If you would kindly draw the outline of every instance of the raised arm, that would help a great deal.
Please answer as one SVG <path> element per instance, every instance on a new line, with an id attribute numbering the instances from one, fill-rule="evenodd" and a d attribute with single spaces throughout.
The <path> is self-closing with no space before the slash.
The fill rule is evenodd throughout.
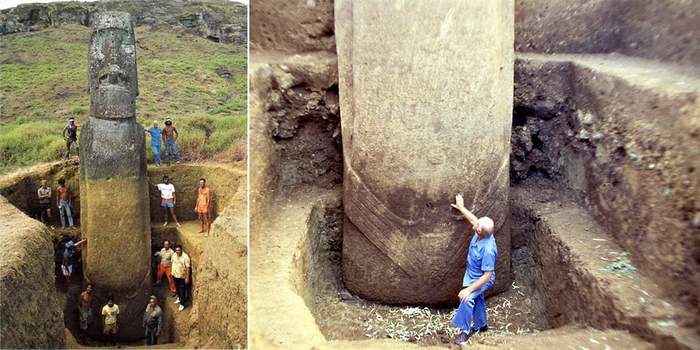
<path id="1" fill-rule="evenodd" d="M 472 213 L 468 210 L 466 208 L 464 205 L 464 200 L 461 194 L 457 194 L 455 198 L 456 202 L 455 204 L 451 204 L 451 206 L 459 211 L 472 225 L 476 225 L 478 220 L 478 218 Z"/>

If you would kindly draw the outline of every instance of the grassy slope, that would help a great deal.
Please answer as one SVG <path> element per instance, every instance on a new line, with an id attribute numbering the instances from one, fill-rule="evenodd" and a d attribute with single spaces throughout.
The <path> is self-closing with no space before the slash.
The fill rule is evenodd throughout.
<path id="1" fill-rule="evenodd" d="M 244 156 L 246 137 L 246 52 L 229 44 L 220 44 L 166 27 L 153 31 L 140 26 L 136 30 L 140 96 L 137 101 L 137 117 L 147 128 L 154 119 L 163 120 L 165 116 L 171 116 L 181 135 L 179 147 L 186 159 L 195 160 L 209 159 L 230 160 Z M 61 134 L 66 118 L 76 116 L 79 126 L 87 121 L 89 110 L 89 96 L 87 92 L 87 53 L 90 28 L 74 25 L 65 25 L 32 33 L 16 34 L 0 37 L 0 89 L 2 104 L 0 108 L 0 172 L 16 167 L 59 158 L 64 146 Z M 227 78 L 219 76 L 224 71 L 232 75 Z"/>

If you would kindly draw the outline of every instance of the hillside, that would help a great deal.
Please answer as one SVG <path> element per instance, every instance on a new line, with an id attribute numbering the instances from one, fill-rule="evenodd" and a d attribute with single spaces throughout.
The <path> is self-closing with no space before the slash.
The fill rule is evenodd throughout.
<path id="1" fill-rule="evenodd" d="M 221 161 L 239 160 L 245 157 L 246 109 L 246 45 L 236 43 L 234 32 L 228 32 L 226 39 L 212 37 L 200 24 L 213 22 L 202 8 L 212 6 L 213 10 L 230 7 L 229 11 L 219 11 L 217 16 L 243 16 L 235 20 L 219 17 L 217 24 L 230 28 L 229 22 L 245 23 L 245 6 L 231 2 L 197 2 L 181 4 L 179 15 L 163 14 L 163 2 L 118 1 L 97 4 L 115 9 L 135 11 L 139 84 L 140 95 L 137 100 L 137 118 L 147 127 L 155 119 L 162 121 L 166 116 L 172 117 L 181 135 L 179 147 L 186 160 L 215 159 Z M 22 31 L 0 36 L 0 144 L 0 173 L 16 167 L 60 158 L 64 145 L 60 134 L 68 116 L 75 116 L 80 126 L 88 119 L 89 99 L 87 92 L 87 51 L 90 32 L 89 21 L 76 22 L 63 13 L 56 17 L 41 15 L 68 8 L 88 14 L 94 12 L 94 3 L 55 3 L 46 5 L 34 5 L 34 12 L 23 17 L 16 14 L 23 6 L 0 13 L 2 31 L 19 27 Z M 10 15 L 15 16 L 12 25 L 8 25 Z M 66 19 L 64 23 L 55 18 Z M 202 18 L 210 20 L 199 23 Z"/>

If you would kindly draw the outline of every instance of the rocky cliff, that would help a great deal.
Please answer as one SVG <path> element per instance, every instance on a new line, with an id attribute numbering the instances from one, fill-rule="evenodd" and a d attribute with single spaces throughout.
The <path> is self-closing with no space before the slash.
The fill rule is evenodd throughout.
<path id="1" fill-rule="evenodd" d="M 125 11 L 130 13 L 137 26 L 148 26 L 153 27 L 170 26 L 195 33 L 216 42 L 227 43 L 233 43 L 240 46 L 245 46 L 247 39 L 247 10 L 245 5 L 233 1 L 221 0 L 194 1 L 178 0 L 167 1 L 161 0 L 148 0 L 144 1 L 126 0 L 116 0 L 112 1 L 86 2 L 71 1 L 42 4 L 23 4 L 16 7 L 0 11 L 0 35 L 39 30 L 48 27 L 58 26 L 64 24 L 78 24 L 86 26 L 91 26 L 92 16 L 95 12 L 107 10 Z"/>

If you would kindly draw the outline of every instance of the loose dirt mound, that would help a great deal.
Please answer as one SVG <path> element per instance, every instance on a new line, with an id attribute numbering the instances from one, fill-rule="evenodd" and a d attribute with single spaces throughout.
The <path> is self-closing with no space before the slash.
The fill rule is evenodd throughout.
<path id="1" fill-rule="evenodd" d="M 63 348 L 65 341 L 63 322 L 63 311 L 54 286 L 54 263 L 52 238 L 44 226 L 31 219 L 15 208 L 4 198 L 0 196 L 0 215 L 3 219 L 0 223 L 0 238 L 4 251 L 0 256 L 0 279 L 2 283 L 2 298 L 0 302 L 0 348 Z"/>

